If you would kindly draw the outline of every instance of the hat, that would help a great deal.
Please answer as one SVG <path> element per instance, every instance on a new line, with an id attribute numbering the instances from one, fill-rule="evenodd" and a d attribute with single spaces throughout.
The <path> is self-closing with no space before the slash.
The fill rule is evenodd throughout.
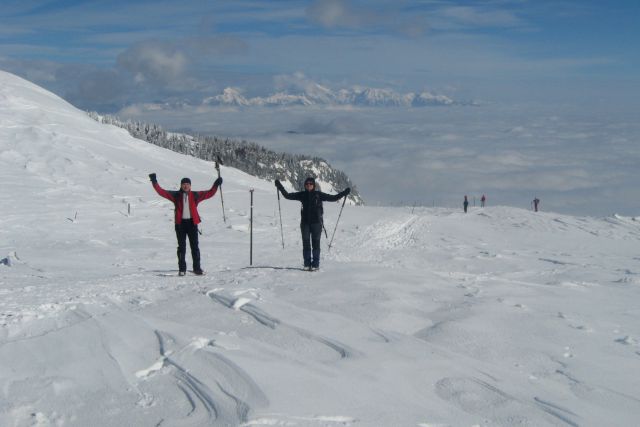
<path id="1" fill-rule="evenodd" d="M 191 182 L 190 178 L 185 177 L 184 179 L 183 177 L 180 183 L 181 185 L 185 183 L 191 184 Z"/>
<path id="2" fill-rule="evenodd" d="M 315 179 L 313 177 L 309 177 L 305 179 L 304 184 L 306 185 L 308 183 L 312 183 L 315 187 Z"/>

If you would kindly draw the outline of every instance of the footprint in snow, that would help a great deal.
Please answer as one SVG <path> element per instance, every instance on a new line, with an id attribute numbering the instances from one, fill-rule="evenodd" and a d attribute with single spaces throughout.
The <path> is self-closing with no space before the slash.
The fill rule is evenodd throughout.
<path id="1" fill-rule="evenodd" d="M 632 337 L 628 335 L 625 336 L 617 339 L 616 338 L 615 342 L 625 345 L 637 346 L 638 344 L 638 342 Z"/>
<path id="2" fill-rule="evenodd" d="M 567 345 L 564 349 L 563 356 L 565 358 L 573 358 L 574 356 L 574 355 L 571 351 L 570 347 L 568 346 Z"/>
<path id="3" fill-rule="evenodd" d="M 574 426 L 578 426 L 569 418 L 574 414 L 550 403 L 540 400 L 529 402 L 523 401 L 488 383 L 479 379 L 471 377 L 446 377 L 436 382 L 436 394 L 442 399 L 451 403 L 467 413 L 482 416 L 491 425 L 533 425 L 533 420 L 537 420 L 539 424 L 550 425 L 555 425 L 559 419 L 564 423 Z M 540 410 L 547 414 L 548 418 L 540 418 Z"/>
<path id="4" fill-rule="evenodd" d="M 484 417 L 491 423 L 504 425 L 527 424 L 531 421 L 525 416 L 526 410 L 526 405 L 498 388 L 484 381 L 470 377 L 446 377 L 436 382 L 436 394 L 442 399 L 449 402 L 463 411 L 467 413 Z"/>
<path id="5" fill-rule="evenodd" d="M 500 303 L 510 304 L 513 307 L 520 309 L 527 309 L 527 306 L 521 303 L 511 303 L 505 299 L 501 297 L 498 297 L 496 300 Z"/>
<path id="6" fill-rule="evenodd" d="M 582 324 L 578 324 L 572 321 L 572 319 L 568 317 L 562 312 L 558 312 L 557 317 L 561 319 L 566 320 L 568 324 L 568 326 L 574 329 L 586 332 L 593 332 L 594 330 L 588 326 Z"/>

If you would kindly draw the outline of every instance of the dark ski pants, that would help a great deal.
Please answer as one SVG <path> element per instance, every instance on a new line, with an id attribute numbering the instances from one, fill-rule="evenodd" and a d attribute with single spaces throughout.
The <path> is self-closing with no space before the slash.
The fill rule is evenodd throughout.
<path id="1" fill-rule="evenodd" d="M 305 267 L 319 267 L 320 257 L 320 241 L 322 229 L 322 224 L 320 223 L 309 224 L 305 223 L 301 223 L 301 229 L 303 248 L 303 258 Z"/>
<path id="2" fill-rule="evenodd" d="M 186 271 L 186 240 L 188 236 L 193 263 L 193 270 L 196 271 L 201 270 L 200 261 L 200 255 L 198 239 L 198 228 L 196 224 L 194 224 L 192 219 L 183 219 L 180 224 L 175 224 L 175 229 L 178 243 L 177 252 L 179 267 L 179 271 Z"/>

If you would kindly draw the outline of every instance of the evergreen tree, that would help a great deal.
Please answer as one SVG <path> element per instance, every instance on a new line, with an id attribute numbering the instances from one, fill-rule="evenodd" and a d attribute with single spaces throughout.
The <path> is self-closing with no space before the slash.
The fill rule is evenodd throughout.
<path id="1" fill-rule="evenodd" d="M 351 192 L 348 198 L 354 203 L 359 205 L 364 203 L 355 186 L 344 172 L 333 168 L 322 158 L 291 154 L 269 150 L 253 142 L 210 136 L 180 134 L 163 130 L 159 125 L 127 120 L 123 121 L 116 117 L 109 115 L 100 115 L 95 112 L 88 112 L 89 116 L 101 123 L 113 125 L 127 130 L 131 136 L 173 151 L 210 161 L 215 161 L 217 156 L 223 159 L 225 165 L 235 168 L 262 179 L 273 181 L 277 179 L 283 182 L 289 182 L 293 188 L 302 189 L 304 181 L 308 176 L 312 176 L 319 181 L 328 183 L 338 191 L 350 186 Z"/>

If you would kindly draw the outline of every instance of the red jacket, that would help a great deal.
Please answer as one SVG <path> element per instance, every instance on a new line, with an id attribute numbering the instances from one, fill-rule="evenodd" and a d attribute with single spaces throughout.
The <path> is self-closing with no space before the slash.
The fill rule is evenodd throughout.
<path id="1" fill-rule="evenodd" d="M 183 206 L 183 190 L 175 191 L 169 191 L 162 188 L 157 182 L 152 182 L 153 186 L 156 192 L 161 196 L 173 202 L 175 207 L 175 224 L 180 224 L 182 220 Z M 188 193 L 189 207 L 194 224 L 198 225 L 201 221 L 197 209 L 197 205 L 202 201 L 213 197 L 217 191 L 218 187 L 214 184 L 208 191 L 191 191 Z"/>

